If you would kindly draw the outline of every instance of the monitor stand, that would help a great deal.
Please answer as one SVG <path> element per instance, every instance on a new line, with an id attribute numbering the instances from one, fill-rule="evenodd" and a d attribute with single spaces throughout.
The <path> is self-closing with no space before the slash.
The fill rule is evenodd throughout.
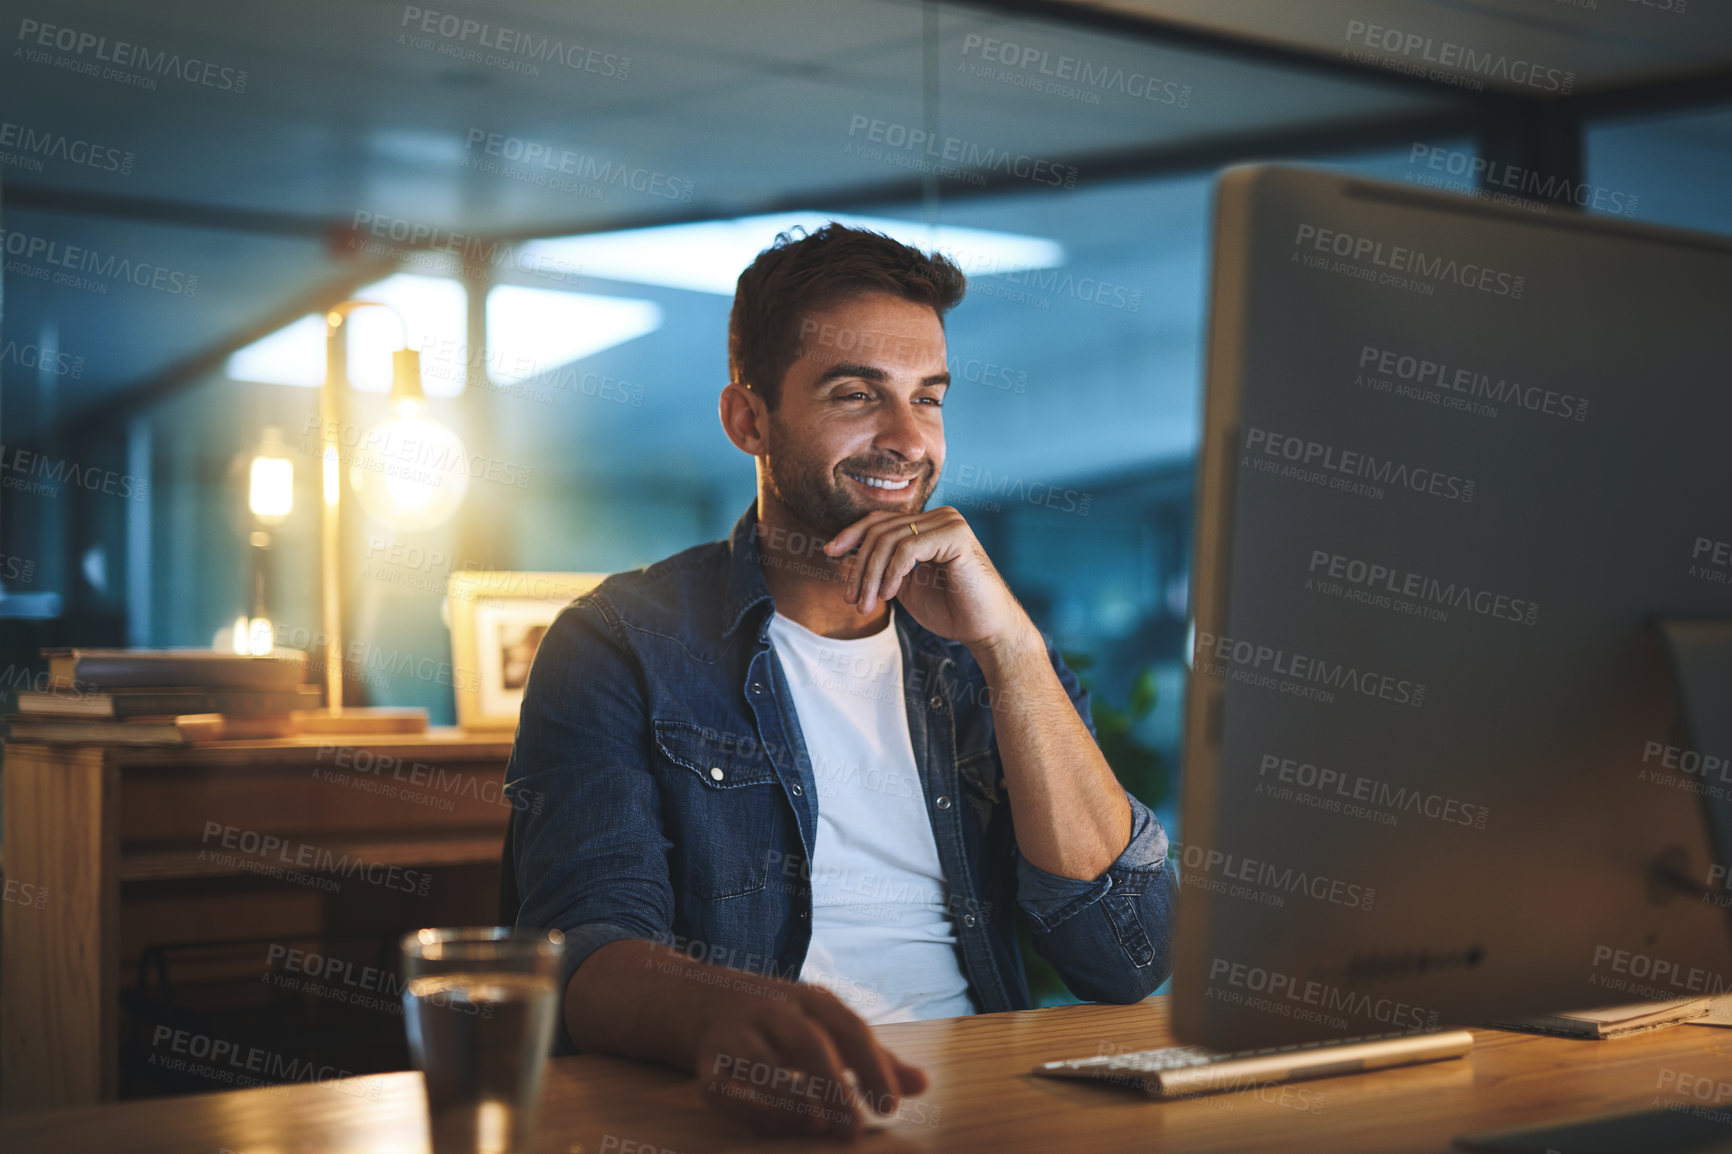
<path id="1" fill-rule="evenodd" d="M 1657 619 L 1653 624 L 1672 667 L 1677 695 L 1691 746 L 1703 760 L 1705 777 L 1709 757 L 1732 760 L 1732 620 L 1708 619 Z M 1717 860 L 1723 865 L 1732 866 L 1732 783 L 1716 787 L 1704 780 L 1701 797 Z M 1721 777 L 1732 775 L 1732 764 L 1722 763 Z"/>
<path id="2" fill-rule="evenodd" d="M 1560 1121 L 1514 1129 L 1456 1137 L 1457 1148 L 1494 1154 L 1611 1154 L 1639 1150 L 1647 1154 L 1683 1154 L 1732 1149 L 1732 1129 L 1718 1111 L 1697 1112 L 1661 1109 L 1606 1117 Z M 1732 760 L 1732 620 L 1658 619 L 1652 624 L 1670 665 L 1690 747 L 1707 763 L 1709 756 Z M 1732 867 L 1732 783 L 1715 787 L 1704 781 L 1701 798 L 1718 861 Z M 1655 864 L 1664 881 L 1692 892 L 1709 893 L 1703 879 L 1687 876 L 1662 861 Z M 1732 773 L 1731 763 L 1722 772 Z"/>

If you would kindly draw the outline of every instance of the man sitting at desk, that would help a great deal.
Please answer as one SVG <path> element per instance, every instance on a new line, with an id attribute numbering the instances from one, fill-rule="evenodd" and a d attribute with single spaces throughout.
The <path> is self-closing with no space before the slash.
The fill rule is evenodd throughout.
<path id="1" fill-rule="evenodd" d="M 507 780 L 538 804 L 514 812 L 514 857 L 523 925 L 561 928 L 567 937 L 561 1045 L 656 1060 L 697 1073 L 711 1103 L 765 1129 L 861 1128 L 860 1096 L 886 1112 L 927 1081 L 876 1043 L 871 1024 L 1029 1008 L 1013 918 L 1026 916 L 1035 944 L 1079 998 L 1127 1003 L 1148 996 L 1167 975 L 1175 884 L 1160 823 L 1119 786 L 1091 735 L 1085 692 L 1015 599 L 955 508 L 925 509 L 945 459 L 942 406 L 949 384 L 942 317 L 966 291 L 958 267 L 882 236 L 833 224 L 796 240 L 784 235 L 740 276 L 729 326 L 730 382 L 720 393 L 720 420 L 731 442 L 756 460 L 757 498 L 726 540 L 691 548 L 639 571 L 614 575 L 564 610 L 542 640 L 527 686 Z M 840 1091 L 815 1095 L 808 1078 Z"/>

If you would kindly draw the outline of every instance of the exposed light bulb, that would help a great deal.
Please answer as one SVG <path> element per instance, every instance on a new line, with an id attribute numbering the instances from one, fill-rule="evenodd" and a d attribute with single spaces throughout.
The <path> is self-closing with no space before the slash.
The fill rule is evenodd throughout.
<path id="1" fill-rule="evenodd" d="M 442 525 L 456 510 L 466 493 L 470 470 L 467 451 L 457 435 L 425 414 L 421 401 L 405 398 L 392 401 L 393 417 L 367 431 L 351 455 L 350 481 L 367 513 L 383 524 L 402 531 L 421 531 Z"/>

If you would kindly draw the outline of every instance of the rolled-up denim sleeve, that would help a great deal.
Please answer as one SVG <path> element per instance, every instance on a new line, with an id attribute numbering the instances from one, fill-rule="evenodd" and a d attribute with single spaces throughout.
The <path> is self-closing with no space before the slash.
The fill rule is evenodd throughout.
<path id="1" fill-rule="evenodd" d="M 513 862 L 521 905 L 517 925 L 559 929 L 567 936 L 559 987 L 562 993 L 576 970 L 597 948 L 617 940 L 666 938 L 672 922 L 673 902 L 658 793 L 649 762 L 649 725 L 641 675 L 610 634 L 603 613 L 592 599 L 584 597 L 562 611 L 540 642 L 528 680 L 506 778 L 513 807 Z M 574 1049 L 561 1018 L 557 1046 L 563 1053 Z"/>
<path id="2" fill-rule="evenodd" d="M 1167 862 L 1168 838 L 1158 819 L 1146 805 L 1127 794 L 1132 813 L 1131 835 L 1123 852 L 1100 876 L 1087 881 L 1047 873 L 1016 854 L 1018 904 L 1030 924 L 1034 946 L 1054 967 L 1074 995 L 1087 1000 L 1128 1004 L 1148 996 L 1171 974 L 1171 928 L 1177 893 L 1176 879 Z M 1093 734 L 1086 690 L 1048 647 L 1057 674 Z"/>

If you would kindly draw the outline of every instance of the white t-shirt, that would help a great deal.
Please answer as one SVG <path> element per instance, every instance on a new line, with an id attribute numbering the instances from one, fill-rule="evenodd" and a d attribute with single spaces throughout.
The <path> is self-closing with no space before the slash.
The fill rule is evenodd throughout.
<path id="1" fill-rule="evenodd" d="M 902 658 L 893 617 L 878 634 L 853 640 L 828 639 L 779 614 L 772 617 L 768 632 L 788 680 L 813 773 L 818 815 L 812 870 L 812 940 L 799 978 L 829 988 L 870 1024 L 973 1014 L 974 1008 L 959 957 L 936 845 L 913 753 L 903 695 Z"/>

